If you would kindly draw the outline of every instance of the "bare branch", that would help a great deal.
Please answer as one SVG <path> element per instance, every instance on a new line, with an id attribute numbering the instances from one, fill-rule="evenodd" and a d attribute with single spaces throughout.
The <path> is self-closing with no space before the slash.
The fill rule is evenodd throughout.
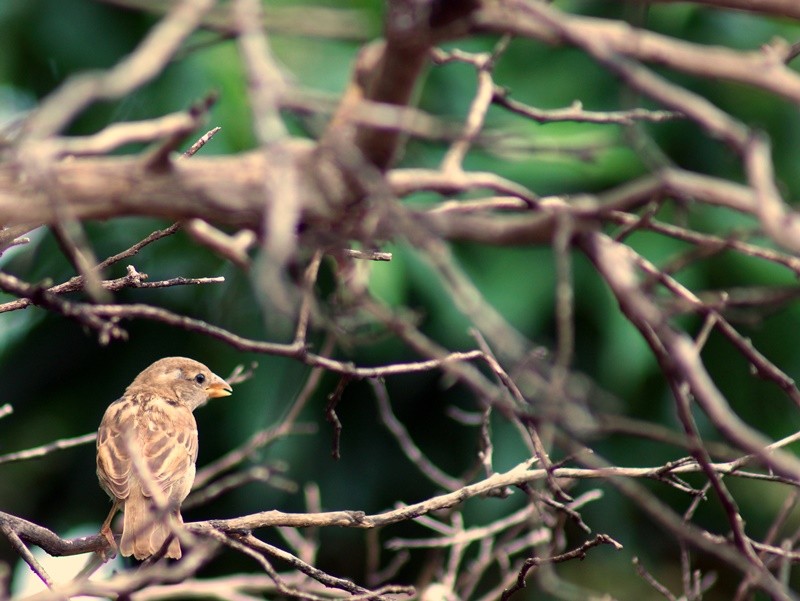
<path id="1" fill-rule="evenodd" d="M 525 587 L 525 579 L 530 569 L 545 563 L 558 563 L 571 560 L 576 558 L 581 559 L 585 558 L 587 551 L 592 548 L 604 544 L 611 545 L 618 550 L 622 549 L 622 545 L 607 535 L 600 534 L 576 548 L 568 552 L 552 557 L 541 559 L 537 557 L 532 557 L 525 562 L 519 573 L 516 585 L 503 592 L 501 599 L 505 601 L 510 598 L 516 591 Z"/>
<path id="2" fill-rule="evenodd" d="M 534 120 L 540 123 L 548 123 L 566 121 L 580 123 L 600 123 L 626 125 L 630 125 L 638 121 L 659 122 L 682 118 L 680 113 L 673 111 L 655 111 L 644 109 L 638 109 L 602 112 L 585 110 L 581 101 L 575 101 L 567 108 L 546 110 L 528 106 L 509 97 L 508 91 L 496 86 L 493 93 L 493 102 L 517 114 Z"/>
<path id="3" fill-rule="evenodd" d="M 565 14 L 555 8 L 526 0 L 514 0 L 501 6 L 489 5 L 474 15 L 473 19 L 478 27 L 497 32 L 535 38 L 550 44 L 563 43 L 565 33 L 569 42 L 604 48 L 606 52 L 639 60 L 658 63 L 680 71 L 701 77 L 731 80 L 749 84 L 796 102 L 800 100 L 800 75 L 785 66 L 781 58 L 764 51 L 739 52 L 718 46 L 701 46 L 639 29 L 634 29 L 620 22 Z"/>
<path id="4" fill-rule="evenodd" d="M 95 442 L 96 437 L 96 433 L 91 433 L 76 437 L 58 440 L 41 446 L 15 452 L 0 455 L 0 464 L 29 460 L 42 457 L 56 451 L 70 448 Z"/>

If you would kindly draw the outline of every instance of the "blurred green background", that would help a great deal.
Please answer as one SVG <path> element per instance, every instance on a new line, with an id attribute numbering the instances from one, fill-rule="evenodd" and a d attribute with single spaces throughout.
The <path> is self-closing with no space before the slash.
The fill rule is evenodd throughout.
<path id="1" fill-rule="evenodd" d="M 149 322 L 125 323 L 130 339 L 103 347 L 77 324 L 32 308 L 0 316 L 0 404 L 11 403 L 15 413 L 0 420 L 0 455 L 95 430 L 105 408 L 141 369 L 157 358 L 173 354 L 192 356 L 225 377 L 238 364 L 258 363 L 254 378 L 236 388 L 234 396 L 199 410 L 200 467 L 281 418 L 305 382 L 309 369 L 293 361 L 238 352 L 219 342 Z M 380 423 L 368 384 L 350 383 L 338 408 L 343 425 L 341 461 L 331 458 L 332 430 L 324 419 L 325 396 L 335 388 L 336 378 L 327 376 L 300 421 L 315 425 L 317 432 L 280 441 L 254 459 L 283 470 L 297 491 L 255 483 L 184 514 L 187 520 L 233 516 L 267 509 L 304 510 L 302 486 L 318 482 L 324 509 L 355 509 L 372 513 L 427 497 L 436 490 L 411 467 Z M 73 74 L 110 67 L 133 50 L 157 18 L 88 0 L 0 0 L 0 124 L 24 113 Z M 494 106 L 488 115 L 486 144 L 469 154 L 467 168 L 497 172 L 541 194 L 602 190 L 648 172 L 652 155 L 631 149 L 629 132 L 615 125 L 532 123 Z M 231 154 L 254 147 L 251 117 L 235 43 L 201 32 L 155 81 L 120 101 L 95 104 L 74 123 L 69 134 L 89 134 L 115 122 L 150 118 L 186 108 L 214 89 L 221 94 L 208 122 L 223 129 L 201 153 Z M 652 356 L 587 260 L 575 254 L 576 368 L 612 396 L 617 412 L 677 428 L 671 400 Z M 129 262 L 152 279 L 225 275 L 225 284 L 157 290 L 126 290 L 115 295 L 118 302 L 145 302 L 205 320 L 248 337 L 288 342 L 293 326 L 260 297 L 250 277 L 180 234 L 152 245 L 106 275 L 119 278 Z M 630 565 L 633 555 L 677 593 L 680 575 L 676 544 L 611 487 L 594 481 L 578 484 L 576 493 L 600 487 L 605 496 L 582 511 L 588 525 L 621 541 L 625 550 L 594 549 L 587 560 L 558 567 L 563 577 L 623 599 L 655 598 Z M 0 465 L 0 509 L 29 519 L 62 533 L 80 524 L 100 525 L 109 503 L 95 481 L 93 446 L 84 446 L 32 461 Z M 496 79 L 514 98 L 540 108 L 561 108 L 579 99 L 590 111 L 654 105 L 637 97 L 580 51 L 514 39 L 497 66 Z M 555 340 L 553 255 L 549 248 L 492 248 L 459 243 L 453 253 L 489 302 L 531 341 L 552 348 Z M 388 380 L 394 410 L 426 453 L 454 476 L 471 464 L 477 450 L 476 429 L 458 425 L 446 414 L 449 406 L 475 411 L 473 396 L 434 372 Z M 399 243 L 387 247 L 395 260 L 371 266 L 370 291 L 393 307 L 410 306 L 422 316 L 422 331 L 452 349 L 474 348 L 467 320 L 458 313 L 430 267 L 415 250 Z M 743 121 L 770 134 L 777 174 L 786 199 L 797 198 L 800 120 L 796 106 L 755 89 L 664 72 Z M 798 23 L 672 3 L 650 7 L 646 27 L 683 40 L 754 50 L 778 36 L 793 42 L 800 39 Z M 715 333 L 703 355 L 710 372 L 741 417 L 776 439 L 800 428 L 798 410 L 776 387 L 752 378 L 742 357 Z M 332 40 L 274 33 L 269 41 L 295 85 L 335 96 L 344 90 L 360 40 Z M 690 122 L 640 126 L 667 160 L 687 169 L 742 181 L 741 165 L 735 155 Z M 679 281 L 696 291 L 742 286 L 795 286 L 794 273 L 761 261 L 726 252 L 675 273 Z M 771 314 L 751 315 L 736 326 L 792 378 L 800 373 L 799 306 L 794 303 Z M 463 118 L 475 91 L 475 71 L 461 64 L 432 68 L 419 91 L 421 109 L 451 119 Z M 31 282 L 66 280 L 74 274 L 49 232 L 39 230 L 28 244 L 0 256 L 0 268 Z M 365 546 L 362 531 L 323 531 L 319 568 L 359 581 L 363 578 Z M 762 537 L 788 491 L 780 485 L 730 481 L 752 537 Z M 94 251 L 100 259 L 126 248 L 167 223 L 145 218 L 85 224 Z M 721 235 L 755 226 L 752 221 L 728 212 L 697 206 L 666 206 L 658 218 Z M 616 435 L 596 447 L 619 465 L 657 465 L 682 455 L 680 450 Z M 684 255 L 687 245 L 641 232 L 627 240 L 639 252 L 660 266 Z M 344 356 L 365 365 L 415 358 L 395 342 L 354 345 Z M 498 419 L 494 424 L 496 469 L 508 469 L 527 456 L 508 424 Z M 555 2 L 563 10 L 636 21 L 641 12 L 624 2 Z M 485 524 L 523 501 L 517 498 L 473 500 L 465 506 L 470 523 Z M 365 41 L 378 36 L 384 6 L 379 1 L 313 3 L 362 11 Z M 435 167 L 446 149 L 442 144 L 411 142 L 401 165 Z M 713 498 L 701 506 L 697 522 L 724 535 L 725 517 Z M 258 569 L 238 555 L 226 553 L 206 573 Z M 649 483 L 647 487 L 681 513 L 691 501 L 665 486 Z M 286 115 L 294 135 L 314 135 L 321 122 Z M 448 45 L 471 51 L 491 50 L 497 39 L 480 36 Z M 381 539 L 427 534 L 420 527 L 403 524 L 381 533 Z M 727 599 L 732 592 L 724 571 L 708 599 Z M 0 539 L 0 561 L 15 562 L 15 555 L 5 539 Z M 418 565 L 412 562 L 395 580 L 412 580 Z M 693 334 L 700 326 L 695 319 L 680 321 Z M 545 599 L 546 595 L 521 592 L 515 597 Z M 704 557 L 698 568 L 720 569 Z M 264 538 L 282 544 L 277 534 L 263 531 Z M 573 545 L 584 536 L 575 530 Z"/>

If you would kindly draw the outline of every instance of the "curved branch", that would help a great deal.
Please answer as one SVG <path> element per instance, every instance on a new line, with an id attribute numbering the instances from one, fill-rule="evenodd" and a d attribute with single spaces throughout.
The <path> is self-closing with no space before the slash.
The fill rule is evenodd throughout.
<path id="1" fill-rule="evenodd" d="M 473 15 L 474 23 L 481 30 L 532 38 L 554 45 L 564 43 L 562 31 L 569 31 L 571 37 L 590 40 L 593 45 L 603 46 L 607 51 L 626 57 L 663 65 L 673 69 L 700 77 L 735 81 L 757 87 L 794 102 L 800 102 L 800 74 L 787 67 L 784 61 L 790 51 L 788 45 L 746 52 L 738 51 L 719 46 L 700 45 L 682 41 L 663 35 L 635 28 L 618 21 L 570 15 L 545 4 L 523 0 L 514 0 L 509 2 L 491 4 Z"/>

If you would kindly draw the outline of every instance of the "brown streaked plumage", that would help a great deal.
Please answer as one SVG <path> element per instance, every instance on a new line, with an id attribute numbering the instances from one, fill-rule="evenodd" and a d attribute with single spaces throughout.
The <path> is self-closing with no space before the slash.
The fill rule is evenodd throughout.
<path id="1" fill-rule="evenodd" d="M 123 396 L 108 407 L 101 422 L 97 439 L 97 473 L 101 486 L 115 503 L 101 531 L 113 543 L 109 522 L 120 507 L 124 513 L 123 531 L 119 549 L 122 555 L 142 560 L 158 553 L 173 532 L 175 524 L 182 523 L 180 505 L 188 494 L 194 481 L 198 444 L 197 426 L 192 411 L 211 398 L 231 395 L 231 386 L 199 362 L 184 357 L 168 357 L 155 362 L 139 374 L 127 388 Z M 174 537 L 163 555 L 176 559 L 181 557 L 181 547 Z"/>

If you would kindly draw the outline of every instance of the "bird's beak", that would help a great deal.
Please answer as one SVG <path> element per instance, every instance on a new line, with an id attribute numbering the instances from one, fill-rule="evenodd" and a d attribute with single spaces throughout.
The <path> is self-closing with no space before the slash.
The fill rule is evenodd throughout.
<path id="1" fill-rule="evenodd" d="M 228 396 L 232 395 L 232 388 L 227 382 L 218 376 L 214 376 L 206 388 L 208 398 L 216 398 Z"/>

